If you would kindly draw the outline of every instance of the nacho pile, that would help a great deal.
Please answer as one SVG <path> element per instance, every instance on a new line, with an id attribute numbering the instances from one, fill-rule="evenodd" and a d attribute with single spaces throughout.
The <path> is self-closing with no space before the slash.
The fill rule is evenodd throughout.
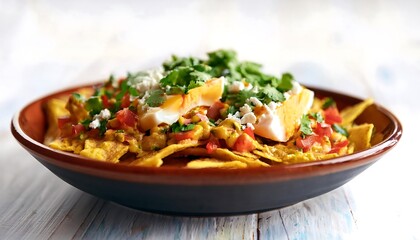
<path id="1" fill-rule="evenodd" d="M 269 167 L 276 164 L 290 164 L 328 159 L 366 149 L 370 147 L 375 128 L 369 123 L 357 125 L 353 122 L 365 109 L 373 103 L 370 99 L 340 111 L 332 98 L 319 99 L 314 97 L 314 93 L 297 82 L 290 73 L 285 73 L 278 77 L 264 73 L 260 64 L 238 60 L 235 51 L 219 50 L 208 54 L 208 59 L 174 56 L 159 69 L 126 74 L 127 76 L 117 79 L 112 76 L 100 86 L 82 89 L 70 95 L 50 100 L 45 105 L 49 127 L 46 134 L 44 143 L 52 148 L 75 153 L 99 161 L 148 167 L 159 167 L 179 159 L 179 163 L 185 168 L 228 168 Z"/>

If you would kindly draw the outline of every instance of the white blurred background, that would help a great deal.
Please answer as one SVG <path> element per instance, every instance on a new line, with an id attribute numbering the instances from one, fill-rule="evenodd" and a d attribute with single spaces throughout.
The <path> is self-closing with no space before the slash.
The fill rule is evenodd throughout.
<path id="1" fill-rule="evenodd" d="M 104 79 L 111 73 L 122 75 L 129 71 L 134 71 L 158 66 L 172 54 L 204 56 L 206 52 L 222 48 L 230 48 L 237 51 L 240 59 L 261 62 L 267 71 L 274 74 L 289 71 L 302 83 L 335 89 L 363 97 L 374 97 L 379 102 L 392 108 L 418 108 L 417 101 L 409 100 L 414 97 L 404 93 L 419 86 L 420 66 L 420 1 L 277 1 L 273 0 L 245 1 L 169 1 L 82 1 L 30 0 L 24 1 L 0 0 L 0 130 L 8 129 L 11 116 L 28 102 L 47 93 L 72 85 Z"/>

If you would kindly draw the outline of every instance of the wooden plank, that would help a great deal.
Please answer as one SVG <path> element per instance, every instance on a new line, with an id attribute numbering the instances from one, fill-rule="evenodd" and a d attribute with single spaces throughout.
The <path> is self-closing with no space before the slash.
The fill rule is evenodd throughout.
<path id="1" fill-rule="evenodd" d="M 90 226 L 86 230 L 84 234 L 80 237 L 84 239 L 113 239 L 117 238 L 122 239 L 256 239 L 257 235 L 256 231 L 257 227 L 257 214 L 243 216 L 225 217 L 220 217 L 216 218 L 212 217 L 203 218 L 189 217 L 181 217 L 167 216 L 137 211 L 120 206 L 109 202 L 105 202 L 104 206 L 97 215 Z"/>
<path id="2" fill-rule="evenodd" d="M 259 214 L 258 223 L 258 233 L 259 239 L 268 239 L 272 240 L 283 239 L 289 239 L 289 237 L 282 218 L 281 214 L 279 210 L 273 210 L 275 211 L 264 212 Z"/>
<path id="3" fill-rule="evenodd" d="M 356 228 L 351 211 L 346 200 L 344 193 L 343 188 L 339 188 L 333 191 L 315 198 L 308 200 L 302 202 L 279 210 L 282 221 L 287 234 L 288 239 L 348 239 Z M 264 234 L 275 233 L 276 224 L 280 224 L 278 221 L 274 221 L 268 226 L 264 228 L 268 229 Z M 279 235 L 272 238 L 273 239 L 277 239 L 284 236 L 283 232 L 276 231 Z M 273 212 L 274 216 L 279 213 Z"/>

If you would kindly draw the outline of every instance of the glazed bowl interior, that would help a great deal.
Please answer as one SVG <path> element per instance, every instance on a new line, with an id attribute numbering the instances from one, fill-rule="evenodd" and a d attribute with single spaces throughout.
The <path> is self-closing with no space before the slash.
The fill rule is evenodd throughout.
<path id="1" fill-rule="evenodd" d="M 42 144 L 47 126 L 43 105 L 50 99 L 65 94 L 69 94 L 81 87 L 76 87 L 55 93 L 39 99 L 29 104 L 16 114 L 12 121 L 11 128 L 13 134 L 20 144 L 39 161 L 59 177 L 76 187 L 82 190 L 103 198 L 134 208 L 148 211 L 175 214 L 190 215 L 216 215 L 237 214 L 262 211 L 286 206 L 327 192 L 340 186 L 354 177 L 375 162 L 393 147 L 399 140 L 402 134 L 402 126 L 396 117 L 384 107 L 374 104 L 369 107 L 356 119 L 355 123 L 374 123 L 376 133 L 384 134 L 383 140 L 366 150 L 352 154 L 327 160 L 287 165 L 278 165 L 266 168 L 226 169 L 190 169 L 169 165 L 158 168 L 148 168 L 101 162 L 76 155 L 52 149 Z M 363 100 L 354 97 L 331 91 L 310 87 L 318 98 L 332 97 L 336 102 L 339 109 L 361 102 Z M 244 199 L 248 199 L 248 203 L 225 203 L 234 199 L 240 202 Z"/>

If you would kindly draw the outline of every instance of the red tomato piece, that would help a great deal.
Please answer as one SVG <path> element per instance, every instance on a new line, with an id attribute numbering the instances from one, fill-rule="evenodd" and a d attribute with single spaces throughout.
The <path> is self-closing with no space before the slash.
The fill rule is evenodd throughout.
<path id="1" fill-rule="evenodd" d="M 255 140 L 255 136 L 253 131 L 250 127 L 246 127 L 244 130 L 244 133 L 248 134 L 251 138 Z"/>
<path id="2" fill-rule="evenodd" d="M 331 125 L 336 123 L 340 123 L 342 122 L 342 118 L 339 113 L 338 109 L 335 107 L 330 107 L 324 110 L 324 115 L 325 121 L 326 123 Z"/>
<path id="3" fill-rule="evenodd" d="M 346 138 L 346 140 L 339 142 L 338 142 L 334 144 L 333 145 L 329 153 L 338 153 L 342 148 L 346 147 L 349 143 L 349 142 Z"/>
<path id="4" fill-rule="evenodd" d="M 129 107 L 131 103 L 130 99 L 130 95 L 127 93 L 126 93 L 121 100 L 121 108 L 125 108 Z"/>
<path id="5" fill-rule="evenodd" d="M 243 133 L 238 137 L 233 146 L 233 150 L 241 152 L 249 152 L 255 149 L 255 147 L 253 143 L 253 140 L 251 136 L 245 133 Z"/>
<path id="6" fill-rule="evenodd" d="M 296 139 L 296 146 L 301 149 L 305 152 L 307 152 L 316 142 L 321 143 L 323 138 L 317 135 L 309 135 L 304 138 L 300 137 Z"/>
<path id="7" fill-rule="evenodd" d="M 104 107 L 104 108 L 108 108 L 110 107 L 110 103 L 108 97 L 106 95 L 102 95 L 101 97 L 102 103 Z"/>
<path id="8" fill-rule="evenodd" d="M 118 121 L 123 125 L 121 126 L 135 127 L 137 123 L 137 115 L 133 112 L 127 108 L 124 108 L 116 113 L 116 117 Z"/>
<path id="9" fill-rule="evenodd" d="M 207 111 L 207 117 L 211 119 L 215 120 L 220 118 L 220 110 L 224 108 L 224 104 L 220 101 L 216 101 L 212 106 L 211 105 Z"/>
<path id="10" fill-rule="evenodd" d="M 66 125 L 70 123 L 71 123 L 71 121 L 70 117 L 66 116 L 68 117 L 60 117 L 57 119 L 58 123 L 58 128 L 61 129 Z"/>
<path id="11" fill-rule="evenodd" d="M 174 137 L 178 142 L 184 140 L 188 139 L 192 139 L 194 136 L 194 132 L 193 130 L 189 130 L 191 131 L 179 132 L 174 134 Z"/>
<path id="12" fill-rule="evenodd" d="M 219 141 L 220 140 L 216 138 L 212 136 L 211 136 L 207 144 L 206 145 L 207 152 L 210 154 L 219 147 L 221 146 Z"/>
<path id="13" fill-rule="evenodd" d="M 83 132 L 85 131 L 85 127 L 81 124 L 75 124 L 77 125 L 72 125 L 72 136 L 74 137 L 79 135 Z"/>
<path id="14" fill-rule="evenodd" d="M 314 133 L 322 137 L 324 136 L 331 137 L 333 131 L 331 127 L 331 125 L 324 123 L 317 123 L 317 125 L 315 129 L 313 129 Z"/>

